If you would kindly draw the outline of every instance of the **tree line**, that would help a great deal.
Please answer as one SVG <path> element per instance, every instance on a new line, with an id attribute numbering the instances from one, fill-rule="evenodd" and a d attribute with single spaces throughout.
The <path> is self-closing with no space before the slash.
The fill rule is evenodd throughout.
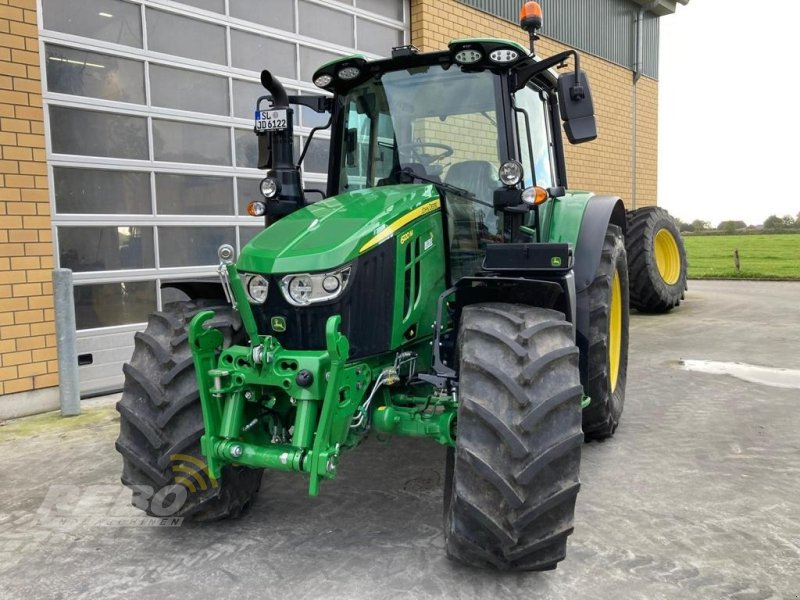
<path id="1" fill-rule="evenodd" d="M 766 219 L 762 225 L 749 225 L 743 221 L 739 220 L 728 220 L 722 221 L 714 228 L 710 222 L 697 219 L 691 222 L 685 222 L 676 218 L 681 233 L 709 232 L 713 231 L 733 234 L 742 231 L 751 231 L 762 230 L 767 231 L 796 230 L 800 231 L 800 211 L 796 216 L 788 215 L 781 216 L 771 215 Z"/>

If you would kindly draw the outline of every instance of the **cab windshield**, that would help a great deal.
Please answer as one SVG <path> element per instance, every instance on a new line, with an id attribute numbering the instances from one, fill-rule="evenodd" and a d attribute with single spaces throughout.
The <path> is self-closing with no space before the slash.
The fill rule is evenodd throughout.
<path id="1" fill-rule="evenodd" d="M 401 170 L 409 168 L 422 177 L 444 182 L 467 190 L 486 202 L 491 200 L 491 193 L 498 184 L 496 175 L 501 162 L 501 149 L 505 145 L 498 137 L 497 115 L 498 77 L 489 71 L 464 73 L 456 66 L 447 69 L 437 65 L 385 73 L 380 80 L 373 79 L 353 89 L 346 97 L 342 168 L 338 193 L 399 182 Z"/>
<path id="2" fill-rule="evenodd" d="M 505 155 L 504 127 L 498 127 L 498 105 L 500 78 L 489 71 L 463 72 L 456 65 L 449 68 L 434 65 L 384 73 L 380 79 L 372 79 L 352 89 L 344 100 L 344 133 L 342 141 L 338 193 L 379 186 L 410 182 L 417 178 L 450 185 L 467 193 L 458 194 L 448 187 L 445 197 L 451 253 L 461 255 L 465 275 L 479 264 L 486 243 L 497 239 L 502 229 L 499 217 L 492 208 L 493 192 L 501 185 L 497 174 Z"/>

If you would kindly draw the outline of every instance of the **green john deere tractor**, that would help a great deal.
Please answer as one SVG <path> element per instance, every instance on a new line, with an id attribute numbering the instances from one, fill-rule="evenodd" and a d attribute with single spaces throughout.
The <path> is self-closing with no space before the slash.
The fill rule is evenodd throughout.
<path id="1" fill-rule="evenodd" d="M 357 54 L 322 66 L 313 80 L 330 95 L 288 96 L 280 82 L 265 71 L 261 81 L 270 94 L 258 99 L 256 118 L 260 166 L 268 171 L 249 212 L 265 218 L 266 228 L 235 256 L 231 246 L 220 247 L 219 281 L 182 281 L 170 284 L 190 297 L 152 315 L 125 370 L 118 449 L 123 457 L 122 482 L 134 491 L 134 505 L 152 515 L 211 520 L 241 515 L 258 492 L 264 468 L 306 476 L 310 495 L 318 495 L 322 482 L 335 478 L 340 460 L 370 434 L 428 437 L 447 447 L 444 530 L 448 556 L 474 566 L 511 570 L 547 570 L 564 558 L 578 491 L 581 447 L 585 439 L 607 438 L 615 432 L 623 407 L 628 354 L 629 256 L 640 262 L 633 288 L 639 308 L 662 313 L 679 303 L 685 284 L 685 258 L 675 225 L 664 211 L 649 209 L 628 215 L 620 198 L 569 190 L 560 127 L 572 144 L 596 138 L 591 92 L 574 50 L 541 60 L 532 51 L 540 19 L 534 14 L 522 21 L 531 36 L 531 51 L 511 41 L 492 39 L 454 40 L 445 51 L 420 53 L 413 47 L 395 48 L 390 59 L 369 61 Z M 298 104 L 329 116 L 331 135 L 327 191 L 319 202 L 303 189 L 293 147 L 292 114 Z M 572 59 L 559 77 L 552 68 Z"/>

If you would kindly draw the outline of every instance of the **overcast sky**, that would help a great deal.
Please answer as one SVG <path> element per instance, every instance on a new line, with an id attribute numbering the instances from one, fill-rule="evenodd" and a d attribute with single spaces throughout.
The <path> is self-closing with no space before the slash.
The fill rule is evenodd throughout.
<path id="1" fill-rule="evenodd" d="M 715 225 L 722 220 L 743 220 L 750 224 L 760 224 L 771 214 L 796 216 L 800 210 L 800 82 L 798 75 L 800 51 L 800 2 L 793 0 L 693 0 L 686 6 L 680 6 L 675 14 L 661 19 L 659 134 L 659 204 L 684 221 L 703 219 Z"/>

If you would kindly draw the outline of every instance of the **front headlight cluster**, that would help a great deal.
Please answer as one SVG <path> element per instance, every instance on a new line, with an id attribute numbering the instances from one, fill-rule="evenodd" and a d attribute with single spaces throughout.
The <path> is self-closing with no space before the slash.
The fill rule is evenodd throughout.
<path id="1" fill-rule="evenodd" d="M 266 301 L 268 294 L 268 280 L 263 276 L 259 274 L 243 274 L 242 278 L 246 294 L 250 303 L 253 304 L 262 304 Z"/>
<path id="2" fill-rule="evenodd" d="M 282 278 L 280 286 L 286 301 L 295 306 L 305 306 L 311 304 L 333 300 L 340 296 L 346 288 L 352 268 L 348 266 L 332 272 L 312 274 L 308 273 L 288 275 Z"/>

